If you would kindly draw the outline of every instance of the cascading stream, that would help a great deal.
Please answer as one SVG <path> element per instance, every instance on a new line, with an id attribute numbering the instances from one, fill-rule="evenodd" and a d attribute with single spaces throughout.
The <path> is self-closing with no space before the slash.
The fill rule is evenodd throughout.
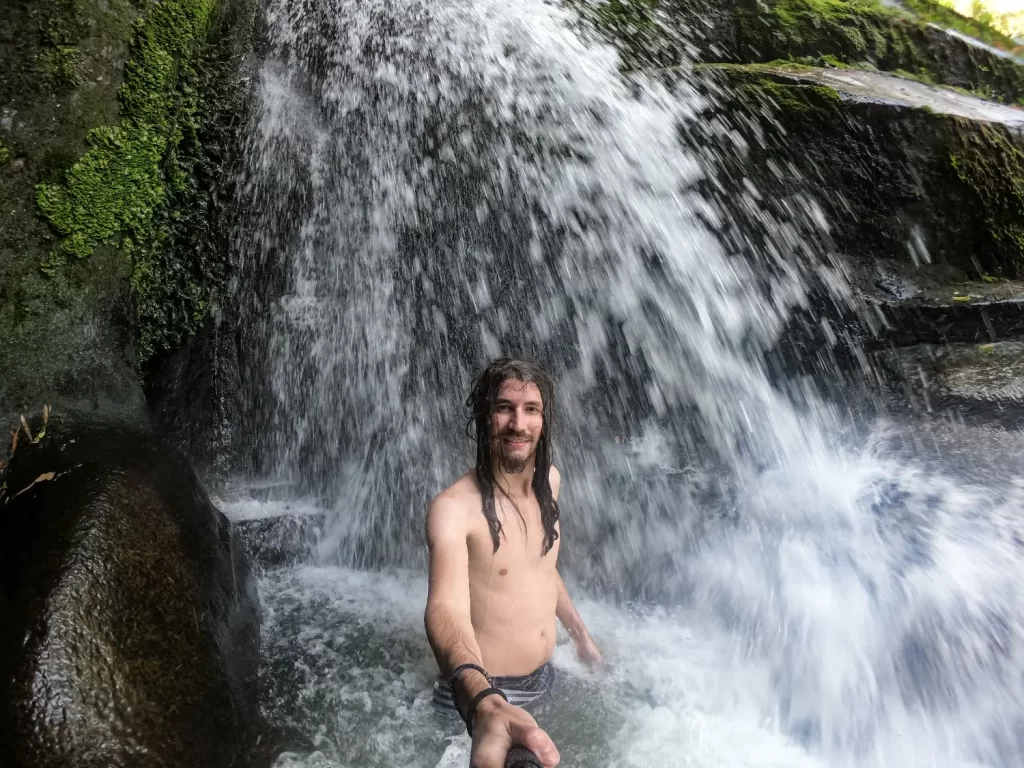
<path id="1" fill-rule="evenodd" d="M 482 362 L 499 353 L 531 353 L 553 369 L 559 383 L 557 460 L 564 476 L 565 568 L 594 595 L 583 607 L 614 659 L 605 679 L 590 679 L 560 647 L 569 692 L 546 718 L 570 765 L 1012 766 L 1024 759 L 1020 738 L 1024 702 L 1020 544 L 1014 513 L 1024 500 L 1018 468 L 1005 468 L 984 488 L 895 452 L 884 429 L 852 442 L 849 422 L 811 393 L 797 407 L 772 381 L 763 363 L 816 282 L 840 305 L 853 301 L 840 273 L 803 234 L 821 223 L 807 200 L 770 201 L 726 169 L 742 165 L 744 148 L 733 123 L 717 112 L 714 91 L 685 66 L 673 73 L 620 75 L 615 49 L 589 38 L 574 12 L 540 0 L 305 0 L 268 7 L 269 51 L 260 74 L 261 111 L 250 146 L 243 296 L 254 346 L 252 439 L 265 471 L 327 499 L 333 524 L 321 552 L 331 566 L 272 574 L 264 581 L 269 709 L 319 749 L 306 765 L 458 765 L 466 745 L 433 721 L 424 701 L 433 665 L 422 637 L 422 515 L 427 500 L 469 466 L 462 399 Z M 376 582 L 355 568 L 388 568 Z M 647 609 L 618 607 L 622 599 L 643 601 Z"/>

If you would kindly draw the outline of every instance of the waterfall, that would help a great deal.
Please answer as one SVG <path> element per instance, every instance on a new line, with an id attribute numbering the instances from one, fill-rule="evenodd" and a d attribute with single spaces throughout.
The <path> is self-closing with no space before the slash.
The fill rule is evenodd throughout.
<path id="1" fill-rule="evenodd" d="M 632 704 L 622 708 L 590 691 L 616 724 L 594 765 L 691 765 L 1008 766 L 1020 763 L 1024 681 L 1019 512 L 1024 490 L 1010 469 L 985 484 L 892 447 L 893 426 L 856 423 L 809 388 L 797 399 L 772 376 L 768 362 L 816 284 L 838 305 L 855 303 L 840 269 L 809 233 L 828 230 L 808 196 L 771 199 L 742 173 L 750 134 L 718 108 L 716 89 L 685 61 L 671 72 L 620 72 L 620 56 L 565 7 L 540 0 L 301 0 L 269 4 L 267 46 L 246 173 L 241 296 L 252 350 L 250 434 L 262 471 L 317 494 L 331 514 L 321 561 L 356 569 L 423 568 L 422 518 L 427 501 L 470 465 L 463 404 L 471 379 L 491 356 L 526 354 L 546 364 L 557 380 L 556 462 L 564 474 L 565 565 L 592 596 L 589 613 L 617 641 L 616 690 Z M 416 632 L 420 580 L 404 575 L 383 589 L 346 570 L 330 576 L 287 573 L 269 579 L 270 632 L 286 633 L 307 603 L 319 618 L 302 631 L 337 654 L 351 627 L 339 629 L 324 606 L 374 617 L 379 645 Z M 319 745 L 360 738 L 321 707 L 294 720 L 316 722 Z M 401 753 L 402 719 L 390 708 L 378 740 Z M 361 684 L 357 669 L 329 706 L 344 712 Z M 331 591 L 338 583 L 374 596 L 339 605 Z M 618 600 L 644 604 L 633 630 L 623 629 L 631 613 Z M 401 678 L 376 678 L 369 676 L 401 700 Z M 406 667 L 428 674 L 412 649 Z"/>

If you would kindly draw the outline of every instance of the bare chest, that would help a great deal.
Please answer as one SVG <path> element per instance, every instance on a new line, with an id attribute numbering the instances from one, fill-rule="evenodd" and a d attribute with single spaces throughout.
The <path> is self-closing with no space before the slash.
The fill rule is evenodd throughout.
<path id="1" fill-rule="evenodd" d="M 494 551 L 490 530 L 482 513 L 473 535 L 470 539 L 470 572 L 471 582 L 484 580 L 493 588 L 501 588 L 503 584 L 512 587 L 519 583 L 552 576 L 555 572 L 558 550 L 558 540 L 545 554 L 544 549 L 545 533 L 539 508 L 535 501 L 520 501 L 518 512 L 505 506 L 499 510 L 499 519 L 501 526 L 498 551 Z"/>

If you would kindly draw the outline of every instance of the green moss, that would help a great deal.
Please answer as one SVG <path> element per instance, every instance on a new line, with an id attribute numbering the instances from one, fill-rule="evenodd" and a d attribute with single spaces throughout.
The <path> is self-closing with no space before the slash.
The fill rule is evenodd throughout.
<path id="1" fill-rule="evenodd" d="M 826 54 L 817 58 L 822 62 L 818 65 L 826 68 L 843 69 L 851 68 L 850 66 L 834 56 Z"/>
<path id="2" fill-rule="evenodd" d="M 117 247 L 131 263 L 132 286 L 139 319 L 138 352 L 142 361 L 193 330 L 205 306 L 201 290 L 193 286 L 171 298 L 183 306 L 166 307 L 161 282 L 175 282 L 185 270 L 165 252 L 172 246 L 171 215 L 163 210 L 172 195 L 183 188 L 189 170 L 176 151 L 186 135 L 195 133 L 199 110 L 197 58 L 206 37 L 215 0 L 162 0 L 139 22 L 119 93 L 122 119 L 118 125 L 98 127 L 88 134 L 89 150 L 67 171 L 61 183 L 43 183 L 37 187 L 37 202 L 42 212 L 63 236 L 60 246 L 43 265 L 44 271 L 52 275 L 68 257 L 87 258 L 101 245 Z"/>
<path id="3" fill-rule="evenodd" d="M 76 4 L 80 0 L 53 0 L 43 37 L 43 43 L 36 57 L 35 66 L 42 82 L 50 91 L 65 92 L 79 86 L 83 81 L 83 71 L 84 57 L 79 45 L 82 31 Z"/>
<path id="4" fill-rule="evenodd" d="M 831 88 L 823 86 L 799 86 L 785 85 L 765 80 L 758 84 L 748 87 L 768 97 L 781 109 L 791 114 L 796 113 L 816 112 L 827 106 L 832 107 L 841 100 L 838 92 Z"/>
<path id="5" fill-rule="evenodd" d="M 716 64 L 698 65 L 694 68 L 698 71 L 716 72 L 723 76 L 741 99 L 761 104 L 768 100 L 784 115 L 800 115 L 803 120 L 811 113 L 832 114 L 842 101 L 842 97 L 835 89 L 821 85 L 792 82 L 776 71 L 783 68 L 797 74 L 811 68 L 801 65 L 794 65 L 791 61 L 767 65 L 748 65 Z"/>
<path id="6" fill-rule="evenodd" d="M 893 71 L 893 73 L 906 79 L 909 79 L 929 85 L 936 85 L 934 78 L 928 72 L 913 72 L 898 68 Z"/>
<path id="7" fill-rule="evenodd" d="M 896 13 L 874 0 L 779 0 L 771 6 L 771 12 L 759 20 L 768 26 L 771 40 L 781 51 L 800 56 L 817 56 L 825 53 L 845 62 L 873 61 L 886 54 L 888 47 L 885 31 L 891 26 Z"/>
<path id="8" fill-rule="evenodd" d="M 57 91 L 75 87 L 82 83 L 82 58 L 81 53 L 76 46 L 63 45 L 44 49 L 40 52 L 37 62 L 37 66 L 43 82 L 52 89 Z"/>
<path id="9" fill-rule="evenodd" d="M 906 8 L 891 8 L 876 0 L 767 0 L 739 11 L 740 33 L 745 54 L 758 61 L 781 59 L 824 66 L 844 66 L 865 67 L 912 76 L 916 79 L 959 87 L 978 95 L 1013 103 L 1024 99 L 1024 66 L 979 48 L 967 54 L 953 56 L 946 43 L 937 38 L 929 23 L 958 30 L 1005 50 L 1013 50 L 1014 43 L 990 27 L 963 17 L 931 0 L 908 0 Z"/>
<path id="10" fill-rule="evenodd" d="M 957 130 L 951 140 L 950 163 L 958 177 L 970 190 L 984 211 L 988 233 L 1002 258 L 998 263 L 1009 263 L 1015 271 L 1014 277 L 1024 273 L 1024 151 L 1013 139 L 1005 127 L 1000 125 L 980 125 L 957 120 Z"/>
<path id="11" fill-rule="evenodd" d="M 11 159 L 12 155 L 11 150 L 0 140 L 0 166 L 6 165 Z"/>
<path id="12" fill-rule="evenodd" d="M 806 56 L 783 59 L 777 59 L 765 62 L 765 65 L 786 68 L 792 70 L 810 70 L 823 68 L 840 69 L 863 69 L 871 67 L 861 66 L 855 67 L 844 62 L 832 55 L 820 55 L 818 56 Z"/>

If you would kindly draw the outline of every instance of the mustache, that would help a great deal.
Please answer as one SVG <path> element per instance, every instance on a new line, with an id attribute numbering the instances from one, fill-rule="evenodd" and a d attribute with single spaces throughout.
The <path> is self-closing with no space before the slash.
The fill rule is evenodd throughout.
<path id="1" fill-rule="evenodd" d="M 503 438 L 510 438 L 520 440 L 530 440 L 530 433 L 518 433 L 512 430 L 506 430 L 500 433 L 499 433 L 498 437 Z"/>

